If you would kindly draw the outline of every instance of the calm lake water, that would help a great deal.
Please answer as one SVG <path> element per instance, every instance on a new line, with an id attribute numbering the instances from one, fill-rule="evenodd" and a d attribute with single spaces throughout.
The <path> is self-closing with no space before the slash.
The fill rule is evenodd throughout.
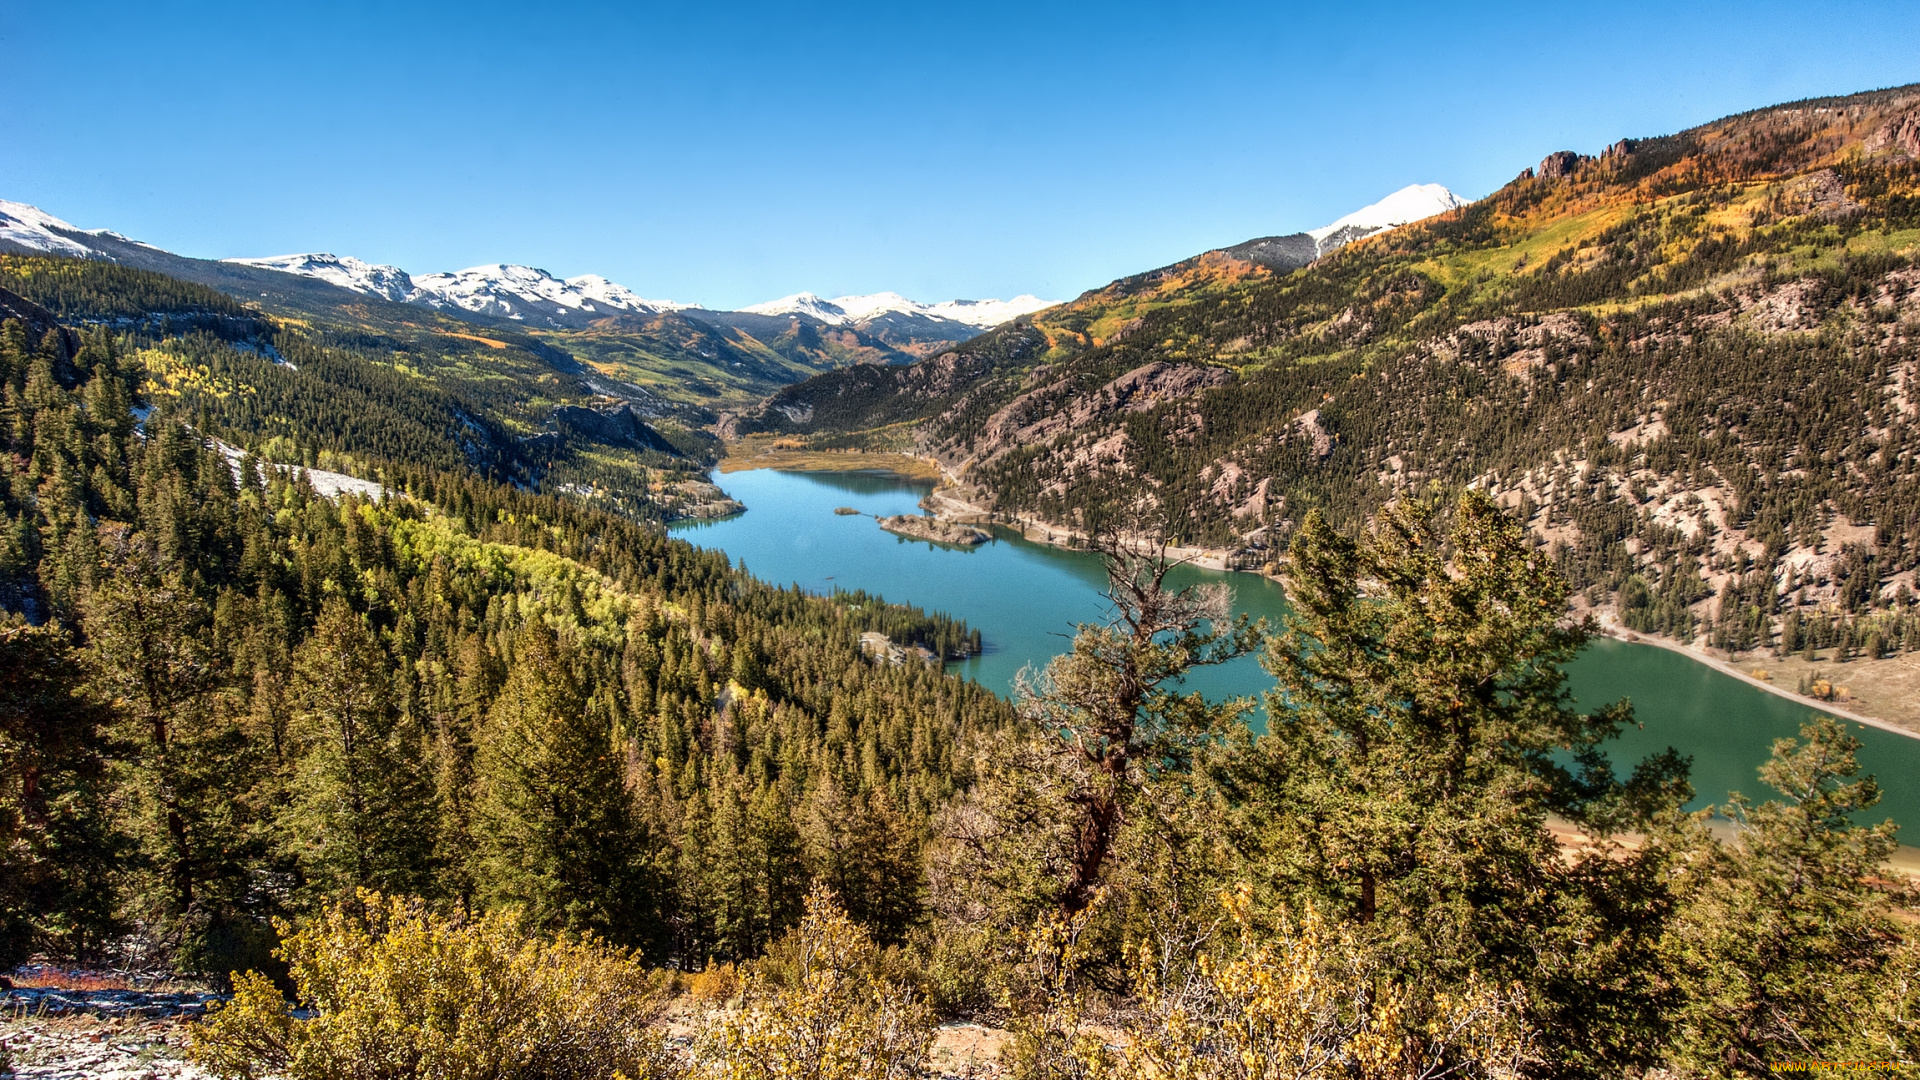
<path id="1" fill-rule="evenodd" d="M 750 509 L 721 522 L 679 523 L 673 531 L 694 544 L 721 550 L 760 579 L 820 593 L 853 588 L 962 618 L 983 634 L 985 653 L 949 669 L 1004 695 L 1018 670 L 1064 651 L 1076 623 L 1100 620 L 1106 612 L 1103 571 L 1093 556 L 1027 542 L 1002 529 L 993 543 L 965 551 L 902 538 L 883 531 L 868 516 L 834 515 L 835 507 L 848 506 L 873 515 L 919 513 L 918 500 L 930 489 L 889 475 L 760 471 L 715 474 L 714 481 Z M 1629 697 L 1642 727 L 1624 732 L 1613 754 L 1623 767 L 1670 745 L 1691 756 L 1698 806 L 1721 801 L 1734 789 L 1759 799 L 1773 795 L 1756 776 L 1775 739 L 1796 735 L 1811 707 L 1764 691 L 1665 649 L 1599 638 L 1569 667 L 1575 699 L 1587 707 Z M 1920 823 L 1920 740 L 1850 723 L 1846 726 L 1862 741 L 1861 763 L 1885 789 L 1873 820 L 1889 817 L 1905 825 Z M 1280 587 L 1262 576 L 1181 568 L 1175 582 L 1225 578 L 1234 586 L 1236 610 L 1276 620 L 1285 607 Z M 1253 658 L 1196 673 L 1188 683 L 1212 697 L 1262 694 L 1273 682 Z"/>

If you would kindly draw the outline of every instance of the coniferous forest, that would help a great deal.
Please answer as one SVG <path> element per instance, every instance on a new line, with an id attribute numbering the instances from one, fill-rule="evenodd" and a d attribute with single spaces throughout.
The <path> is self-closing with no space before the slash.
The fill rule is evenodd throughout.
<path id="1" fill-rule="evenodd" d="M 1164 547 L 1142 551 L 1100 521 L 1102 475 L 1049 494 L 1046 452 L 992 465 L 1012 502 L 1074 501 L 1106 563 L 1111 611 L 1006 701 L 930 665 L 867 656 L 862 632 L 954 657 L 981 647 L 964 623 L 864 594 L 780 590 L 659 530 L 709 445 L 688 429 L 619 454 L 526 422 L 552 408 L 467 362 L 531 363 L 540 353 L 280 316 L 157 273 L 51 257 L 0 261 L 0 511 L 0 963 L 84 963 L 202 980 L 222 1001 L 186 1034 L 187 1055 L 211 1076 L 885 1078 L 928 1074 L 937 1023 L 969 1018 L 1006 1034 L 998 1068 L 1028 1078 L 1759 1077 L 1790 1061 L 1920 1062 L 1920 906 L 1875 806 L 1883 778 L 1861 776 L 1845 726 L 1817 719 L 1777 747 L 1752 789 L 1779 793 L 1689 814 L 1688 760 L 1672 752 L 1618 763 L 1607 752 L 1632 708 L 1574 709 L 1563 670 L 1594 629 L 1577 611 L 1606 589 L 1647 629 L 1681 633 L 1733 564 L 1711 632 L 1767 639 L 1788 552 L 1844 515 L 1880 530 L 1842 560 L 1838 608 L 1789 612 L 1802 638 L 1873 631 L 1911 648 L 1911 599 L 1882 586 L 1912 567 L 1910 423 L 1898 402 L 1847 400 L 1848 388 L 1913 363 L 1871 298 L 1910 262 L 1830 252 L 1821 329 L 1787 343 L 1673 331 L 1729 312 L 1724 292 L 1620 308 L 1530 339 L 1521 324 L 1450 338 L 1453 352 L 1365 350 L 1308 363 L 1275 327 L 1324 276 L 1259 282 L 1233 304 L 1172 306 L 1060 368 L 1100 386 L 1198 319 L 1272 351 L 1232 395 L 1208 397 L 1192 443 L 1169 442 L 1168 501 L 1210 479 L 1180 448 L 1247 436 L 1259 417 L 1346 395 L 1262 451 L 1371 472 L 1385 461 L 1340 459 L 1376 408 L 1379 431 L 1446 430 L 1475 445 L 1444 469 L 1439 446 L 1382 446 L 1422 481 L 1336 498 L 1336 473 L 1302 479 L 1264 555 L 1285 574 L 1293 611 L 1282 626 L 1233 620 L 1225 585 L 1170 586 Z M 1709 176 L 1661 218 L 1629 218 L 1596 255 L 1577 247 L 1521 292 L 1548 306 L 1633 295 L 1655 229 L 1684 230 L 1725 180 Z M 1624 488 L 1695 471 L 1732 486 L 1759 552 L 1713 550 L 1710 534 L 1638 519 L 1592 470 L 1617 465 Z M 1447 295 L 1378 244 L 1336 262 L 1386 335 Z M 849 379 L 934 386 L 1054 347 L 1024 324 L 955 355 Z M 1182 688 L 1187 672 L 1255 654 L 1274 680 L 1258 733 L 1249 700 L 1209 701 Z M 1785 413 L 1758 408 L 1781 351 L 1803 350 L 1813 389 Z M 1704 240 L 1657 272 L 1682 285 L 1754 252 Z M 1579 402 L 1639 378 L 1641 439 Z M 938 422 L 984 434 L 1004 402 L 959 395 Z M 1585 466 L 1552 458 L 1546 415 L 1587 432 Z M 1417 233 L 1479 244 L 1491 211 L 1470 210 Z M 1538 452 L 1532 484 L 1466 484 L 1471 469 L 1518 470 Z M 1874 228 L 1905 229 L 1906 195 L 1882 195 Z M 1636 539 L 1633 562 L 1578 538 Z M 1172 422 L 1158 406 L 1122 414 L 1120 426 Z M 1616 171 L 1671 166 L 1658 145 Z M 1886 423 L 1842 439 L 1840 415 Z M 1544 199 L 1530 176 L 1500 198 Z M 1422 395 L 1388 392 L 1418 369 Z M 879 391 L 847 407 L 898 407 Z"/>

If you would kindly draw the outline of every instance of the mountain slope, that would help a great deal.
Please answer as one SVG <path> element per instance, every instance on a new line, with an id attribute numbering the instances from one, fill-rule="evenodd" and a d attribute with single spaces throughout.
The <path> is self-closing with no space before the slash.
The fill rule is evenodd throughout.
<path id="1" fill-rule="evenodd" d="M 1596 157 L 1558 151 L 1485 200 L 1353 244 L 1289 273 L 1222 251 L 1122 281 L 897 372 L 830 374 L 781 392 L 744 424 L 855 442 L 884 426 L 911 423 L 913 440 L 962 478 L 956 496 L 1003 515 L 1046 520 L 1061 528 L 1158 521 L 1175 536 L 1228 549 L 1242 565 L 1267 564 L 1310 509 L 1350 526 L 1387 499 L 1435 484 L 1483 484 L 1521 512 L 1591 599 L 1637 629 L 1786 648 L 1865 641 L 1877 616 L 1913 594 L 1920 528 L 1920 87 L 1766 108 L 1657 139 L 1623 140 Z"/>
<path id="2" fill-rule="evenodd" d="M 655 519 L 725 510 L 724 499 L 703 479 L 712 441 L 692 428 L 710 417 L 627 382 L 607 378 L 566 352 L 516 331 L 484 329 L 425 309 L 359 296 L 320 282 L 264 269 L 207 264 L 156 251 L 147 261 L 186 267 L 228 284 L 237 273 L 292 284 L 292 301 L 272 314 L 219 288 L 102 258 L 0 255 L 0 289 L 31 302 L 27 307 L 8 302 L 5 316 L 38 326 L 31 304 L 90 333 L 110 330 L 148 399 L 190 419 L 196 429 L 274 461 L 332 469 L 366 478 L 399 466 L 470 472 L 536 489 L 562 489 L 633 518 Z"/>
<path id="3" fill-rule="evenodd" d="M 804 315 L 773 317 L 751 313 L 707 312 L 671 301 L 650 300 L 594 274 L 564 280 L 535 268 L 502 263 L 416 278 L 400 268 L 327 252 L 217 261 L 184 257 L 106 230 L 83 230 L 27 204 L 0 202 L 0 253 L 61 256 L 109 262 L 219 289 L 275 315 L 353 327 L 365 334 L 403 338 L 426 333 L 498 341 L 545 358 L 526 376 L 538 380 L 554 361 L 569 374 L 587 373 L 603 396 L 632 397 L 644 411 L 677 410 L 698 422 L 711 406 L 739 406 L 820 372 L 855 363 L 900 363 L 975 335 L 981 316 L 964 301 L 907 307 L 961 311 L 974 321 L 872 310 L 859 326 L 823 321 Z"/>
<path id="4" fill-rule="evenodd" d="M 1027 294 L 1008 300 L 955 300 L 925 305 L 890 292 L 876 294 L 842 296 L 827 300 L 807 292 L 747 307 L 733 314 L 791 318 L 827 326 L 852 328 L 882 344 L 921 356 L 943 345 L 965 340 L 979 332 L 1054 305 Z"/>
<path id="5" fill-rule="evenodd" d="M 1291 235 L 1259 238 L 1221 250 L 1222 254 L 1284 272 L 1302 267 L 1348 243 L 1403 225 L 1441 214 L 1467 203 L 1438 183 L 1409 186 L 1324 226 Z"/>

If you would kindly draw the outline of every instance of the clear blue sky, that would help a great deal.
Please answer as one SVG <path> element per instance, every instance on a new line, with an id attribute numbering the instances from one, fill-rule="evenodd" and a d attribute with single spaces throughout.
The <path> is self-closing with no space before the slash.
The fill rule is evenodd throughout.
<path id="1" fill-rule="evenodd" d="M 6 119 L 0 197 L 30 202 L 83 227 L 112 228 L 181 253 L 210 257 L 329 250 L 427 272 L 498 261 L 529 263 L 562 275 L 599 272 L 648 295 L 731 307 L 805 289 L 828 295 L 892 289 L 923 300 L 1032 293 L 1055 299 L 1222 244 L 1319 225 L 1411 182 L 1438 182 L 1478 198 L 1555 148 L 1595 151 L 1619 137 L 1657 134 L 1782 100 L 1920 81 L 1920 3 L 1288 4 L 816 4 L 172 3 L 161 0 L 0 0 L 0 94 Z"/>

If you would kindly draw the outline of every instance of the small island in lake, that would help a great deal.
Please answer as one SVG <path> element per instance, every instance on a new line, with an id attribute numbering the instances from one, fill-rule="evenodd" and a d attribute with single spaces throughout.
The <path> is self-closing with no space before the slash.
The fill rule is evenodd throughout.
<path id="1" fill-rule="evenodd" d="M 974 546 L 987 542 L 992 537 L 984 531 L 973 527 L 944 521 L 930 516 L 910 515 L 896 515 L 876 518 L 883 529 L 905 537 L 950 545 Z"/>
<path id="2" fill-rule="evenodd" d="M 846 516 L 857 515 L 861 513 L 857 508 L 842 506 L 834 509 L 833 513 L 837 515 Z"/>

